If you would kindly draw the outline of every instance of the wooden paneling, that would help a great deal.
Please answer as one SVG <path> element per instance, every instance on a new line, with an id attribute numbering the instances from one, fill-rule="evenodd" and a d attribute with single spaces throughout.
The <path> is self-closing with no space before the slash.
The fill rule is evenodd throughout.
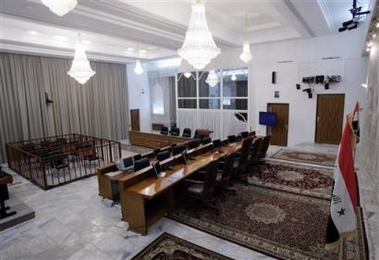
<path id="1" fill-rule="evenodd" d="M 151 133 L 147 133 L 135 131 L 129 131 L 129 140 L 132 145 L 136 145 L 155 149 L 156 148 L 164 147 L 175 143 L 182 143 L 191 140 L 191 138 L 180 137 L 178 136 L 164 135 Z"/>
<path id="2" fill-rule="evenodd" d="M 344 108 L 344 104 L 345 94 L 321 94 L 317 96 L 316 128 L 315 139 L 315 143 L 339 144 L 341 136 L 342 130 Z"/>
<path id="3" fill-rule="evenodd" d="M 271 140 L 271 144 L 281 146 L 287 146 L 288 140 L 288 132 L 289 110 L 289 104 L 269 103 L 267 105 L 267 111 L 275 113 L 277 116 L 277 125 L 273 127 L 268 127 L 268 133 L 272 133 Z"/>

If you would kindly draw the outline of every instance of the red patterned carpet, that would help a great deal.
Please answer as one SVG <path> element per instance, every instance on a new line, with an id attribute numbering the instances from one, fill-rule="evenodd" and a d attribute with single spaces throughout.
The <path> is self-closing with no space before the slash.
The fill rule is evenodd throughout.
<path id="1" fill-rule="evenodd" d="M 325 166 L 333 166 L 335 165 L 336 155 L 334 154 L 325 154 L 308 152 L 292 150 L 290 149 L 280 149 L 278 152 L 271 156 L 271 158 L 287 160 L 313 164 L 317 164 Z"/>
<path id="2" fill-rule="evenodd" d="M 132 260 L 168 260 L 172 259 L 181 260 L 217 260 L 215 259 L 224 260 L 230 260 L 232 259 L 189 242 L 167 233 L 164 233 L 150 244 L 134 257 L 133 256 Z"/>
<path id="3" fill-rule="evenodd" d="M 338 250 L 325 250 L 325 241 L 329 207 L 329 201 L 321 199 L 249 185 L 234 185 L 238 191 L 236 196 L 228 196 L 225 201 L 219 201 L 218 206 L 220 210 L 219 215 L 210 210 L 197 211 L 193 209 L 179 208 L 169 215 L 170 218 L 212 234 L 280 259 L 315 259 L 322 260 L 329 259 L 338 260 Z M 361 220 L 356 236 L 344 240 L 343 249 L 343 259 L 356 260 L 365 259 L 364 241 Z"/>
<path id="4" fill-rule="evenodd" d="M 333 180 L 333 169 L 322 168 L 318 167 L 303 166 L 292 164 L 266 162 L 265 164 L 256 166 L 252 173 L 253 173 L 252 177 L 247 178 L 249 183 L 263 187 L 271 188 L 284 191 L 330 200 Z"/>

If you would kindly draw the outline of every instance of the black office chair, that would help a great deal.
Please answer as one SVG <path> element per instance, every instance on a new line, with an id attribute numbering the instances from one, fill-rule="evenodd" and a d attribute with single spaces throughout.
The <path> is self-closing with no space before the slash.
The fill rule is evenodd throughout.
<path id="1" fill-rule="evenodd" d="M 160 133 L 164 135 L 168 135 L 168 131 L 169 133 L 168 128 L 167 126 L 162 126 L 161 129 Z"/>
<path id="2" fill-rule="evenodd" d="M 237 190 L 231 188 L 231 179 L 233 168 L 234 160 L 235 162 L 236 153 L 232 153 L 228 155 L 227 156 L 224 160 L 220 160 L 219 165 L 221 169 L 218 170 L 216 181 L 217 181 L 216 186 L 218 188 L 217 190 L 221 195 L 224 198 L 227 192 L 235 193 L 236 191 Z"/>
<path id="3" fill-rule="evenodd" d="M 147 167 L 150 166 L 150 163 L 148 158 L 142 158 L 142 159 L 135 161 L 134 166 L 134 170 L 135 172 Z"/>
<path id="4" fill-rule="evenodd" d="M 153 150 L 155 156 L 157 156 L 158 153 L 161 152 L 161 149 L 159 148 L 155 149 L 154 148 L 154 152 Z"/>
<path id="5" fill-rule="evenodd" d="M 247 178 L 248 174 L 247 171 L 248 165 L 247 165 L 250 149 L 252 145 L 252 137 L 248 137 L 244 139 L 243 139 L 241 148 L 237 153 L 233 167 L 233 180 L 239 181 L 243 183 L 247 184 Z"/>
<path id="6" fill-rule="evenodd" d="M 180 134 L 180 129 L 177 127 L 173 127 L 170 132 L 172 136 L 179 136 Z"/>
<path id="7" fill-rule="evenodd" d="M 161 151 L 163 152 L 159 152 L 156 156 L 156 158 L 158 161 L 162 161 L 168 159 L 170 156 L 170 152 L 168 151 Z"/>
<path id="8" fill-rule="evenodd" d="M 269 146 L 270 144 L 271 136 L 270 134 L 263 137 L 263 140 L 260 147 L 259 146 L 258 155 L 259 160 L 261 160 L 266 157 Z"/>
<path id="9" fill-rule="evenodd" d="M 204 180 L 201 181 L 189 179 L 185 179 L 185 196 L 189 199 L 187 200 L 195 199 L 195 202 L 199 201 L 201 202 L 194 205 L 200 208 L 198 209 L 207 208 L 214 210 L 218 213 L 219 209 L 215 205 L 215 198 L 216 180 L 218 168 L 218 162 L 219 161 L 215 160 L 207 165 L 205 173 Z"/>
<path id="10" fill-rule="evenodd" d="M 183 131 L 182 137 L 191 137 L 191 129 L 189 128 L 184 128 Z"/>

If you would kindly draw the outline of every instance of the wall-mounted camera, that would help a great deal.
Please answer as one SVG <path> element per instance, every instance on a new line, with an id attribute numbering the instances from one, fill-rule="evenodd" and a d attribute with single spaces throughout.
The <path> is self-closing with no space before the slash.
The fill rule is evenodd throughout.
<path id="1" fill-rule="evenodd" d="M 311 99 L 312 99 L 313 95 L 312 93 L 312 89 L 311 88 L 310 88 L 303 89 L 303 92 L 306 92 L 308 94 L 308 98 Z"/>

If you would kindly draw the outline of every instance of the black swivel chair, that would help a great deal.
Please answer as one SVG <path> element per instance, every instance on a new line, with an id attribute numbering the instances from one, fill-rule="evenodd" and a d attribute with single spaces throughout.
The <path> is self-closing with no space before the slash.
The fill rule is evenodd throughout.
<path id="1" fill-rule="evenodd" d="M 177 127 L 173 127 L 170 132 L 172 136 L 179 136 L 180 134 L 180 129 Z"/>
<path id="2" fill-rule="evenodd" d="M 216 184 L 216 180 L 218 168 L 218 161 L 214 160 L 207 166 L 205 171 L 204 180 L 201 181 L 189 179 L 185 179 L 185 194 L 188 200 L 193 199 L 196 201 L 200 201 L 201 202 L 194 205 L 200 208 L 208 208 L 214 210 L 218 213 L 219 209 L 214 206 L 216 200 L 215 195 Z"/>
<path id="3" fill-rule="evenodd" d="M 176 146 L 175 146 L 172 148 L 172 152 L 174 156 L 175 155 L 179 154 L 186 149 L 186 147 L 182 145 L 178 145 Z"/>
<path id="4" fill-rule="evenodd" d="M 182 137 L 191 137 L 191 129 L 189 128 L 184 128 L 183 131 Z"/>
<path id="5" fill-rule="evenodd" d="M 143 158 L 137 161 L 135 161 L 134 166 L 134 170 L 135 172 L 147 167 L 150 166 L 150 163 L 148 158 Z"/>
<path id="6" fill-rule="evenodd" d="M 242 139 L 247 138 L 249 134 L 248 131 L 244 131 L 239 134 L 240 135 Z"/>
<path id="7" fill-rule="evenodd" d="M 248 158 L 252 144 L 252 137 L 248 137 L 244 139 L 243 139 L 241 148 L 237 154 L 235 160 L 233 167 L 233 179 L 244 183 L 247 184 L 247 178 L 248 172 L 247 174 L 248 162 Z"/>
<path id="8" fill-rule="evenodd" d="M 168 127 L 166 126 L 162 126 L 161 129 L 160 133 L 164 135 L 168 135 Z"/>
<path id="9" fill-rule="evenodd" d="M 168 159 L 170 156 L 170 152 L 168 151 L 163 151 L 158 153 L 157 152 L 156 158 L 158 161 L 162 161 Z"/>
<path id="10" fill-rule="evenodd" d="M 195 139 L 193 140 L 192 140 L 187 143 L 187 148 L 190 149 L 188 150 L 193 149 L 199 146 L 200 145 L 200 141 L 199 139 Z"/>

